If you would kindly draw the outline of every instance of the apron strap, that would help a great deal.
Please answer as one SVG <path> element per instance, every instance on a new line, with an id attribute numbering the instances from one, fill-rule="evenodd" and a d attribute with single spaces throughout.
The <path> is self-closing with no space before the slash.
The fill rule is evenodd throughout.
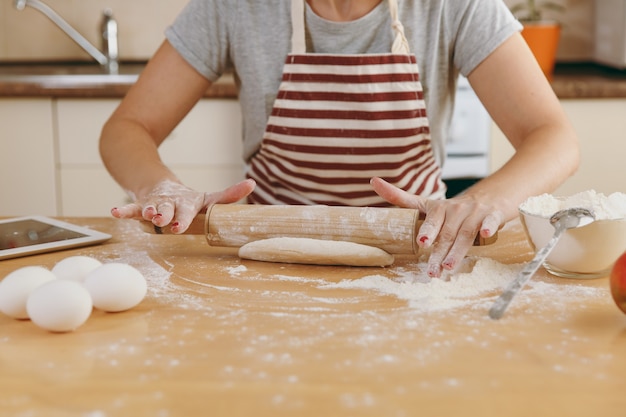
<path id="1" fill-rule="evenodd" d="M 291 0 L 292 40 L 291 38 L 292 48 L 291 53 L 301 55 L 306 53 L 305 28 L 305 6 L 304 8 L 305 0 Z"/>
<path id="2" fill-rule="evenodd" d="M 296 54 L 306 54 L 305 27 L 305 0 L 291 0 L 292 39 L 291 40 L 292 49 L 291 53 Z M 398 5 L 397 0 L 389 0 L 389 6 L 392 23 L 392 27 L 394 34 L 394 39 L 391 52 L 395 54 L 410 54 L 410 49 L 404 33 L 404 28 L 398 17 Z"/>
<path id="3" fill-rule="evenodd" d="M 398 17 L 398 7 L 397 0 L 389 0 L 389 5 L 392 23 L 392 27 L 395 34 L 394 40 L 392 46 L 392 53 L 397 54 L 410 54 L 410 49 L 404 32 L 404 28 Z"/>

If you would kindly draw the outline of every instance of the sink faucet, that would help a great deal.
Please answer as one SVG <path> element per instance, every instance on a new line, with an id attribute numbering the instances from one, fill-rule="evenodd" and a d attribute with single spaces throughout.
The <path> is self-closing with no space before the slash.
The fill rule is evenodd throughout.
<path id="1" fill-rule="evenodd" d="M 118 60 L 119 56 L 118 45 L 118 26 L 116 21 L 113 16 L 112 10 L 107 8 L 103 13 L 103 19 L 101 28 L 102 36 L 103 50 L 104 54 L 107 59 L 106 67 L 109 73 L 117 73 L 119 68 Z"/>
<path id="2" fill-rule="evenodd" d="M 21 11 L 28 6 L 33 8 L 39 11 L 47 17 L 70 37 L 75 42 L 110 73 L 114 74 L 118 72 L 118 51 L 117 23 L 114 18 L 111 10 L 107 9 L 103 12 L 102 31 L 101 33 L 103 52 L 99 50 L 77 31 L 65 20 L 59 14 L 46 4 L 39 0 L 15 0 L 14 4 L 16 9 Z"/>

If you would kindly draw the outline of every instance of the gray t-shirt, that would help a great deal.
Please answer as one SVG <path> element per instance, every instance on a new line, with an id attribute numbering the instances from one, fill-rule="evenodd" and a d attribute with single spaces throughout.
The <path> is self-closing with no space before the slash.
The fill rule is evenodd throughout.
<path id="1" fill-rule="evenodd" d="M 285 0 L 191 0 L 174 22 L 166 31 L 167 41 L 201 74 L 213 82 L 230 69 L 235 70 L 243 116 L 244 159 L 249 159 L 259 147 L 281 79 L 283 64 L 291 46 L 291 1 Z M 504 41 L 521 28 L 502 0 L 398 0 L 399 15 L 412 52 L 416 55 L 422 81 L 436 159 L 442 166 L 445 156 L 445 145 L 452 109 L 458 74 L 467 75 Z M 305 18 L 307 42 L 307 52 L 347 54 L 362 53 L 390 53 L 393 39 L 388 1 L 382 1 L 372 12 L 355 21 L 337 23 L 320 18 L 307 5 Z"/>

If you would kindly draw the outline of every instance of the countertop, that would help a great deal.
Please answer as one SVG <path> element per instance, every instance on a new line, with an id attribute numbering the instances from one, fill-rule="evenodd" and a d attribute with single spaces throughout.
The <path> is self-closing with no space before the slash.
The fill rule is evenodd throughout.
<path id="1" fill-rule="evenodd" d="M 27 65 L 0 64 L 0 97 L 16 97 L 121 98 L 126 94 L 143 67 L 142 63 L 122 64 L 120 74 L 115 76 L 107 76 L 100 73 L 99 67 L 88 64 Z M 626 98 L 626 71 L 617 70 L 595 64 L 583 63 L 574 64 L 558 64 L 551 84 L 559 99 L 608 98 Z M 205 98 L 237 98 L 237 90 L 232 74 L 228 74 L 217 81 L 205 94 Z"/>
<path id="2" fill-rule="evenodd" d="M 119 72 L 115 74 L 105 74 L 100 66 L 87 63 L 0 63 L 0 97 L 43 97 L 66 98 L 123 98 L 134 83 L 144 67 L 145 63 L 130 62 L 120 64 Z M 236 98 L 238 94 L 233 75 L 225 74 L 206 91 L 205 98 Z"/>
<path id="3" fill-rule="evenodd" d="M 148 278 L 148 297 L 134 309 L 116 314 L 97 311 L 74 333 L 52 334 L 27 321 L 0 316 L 0 407 L 2 415 L 55 416 L 329 416 L 562 416 L 621 415 L 626 407 L 623 384 L 626 373 L 626 317 L 617 309 L 610 296 L 607 278 L 585 281 L 559 279 L 541 270 L 498 322 L 488 318 L 487 310 L 500 290 L 470 292 L 481 285 L 456 273 L 451 281 L 425 279 L 422 260 L 407 255 L 388 268 L 358 268 L 278 264 L 239 260 L 234 249 L 209 247 L 203 235 L 156 235 L 144 233 L 137 222 L 103 218 L 65 218 L 71 222 L 111 233 L 114 237 L 105 244 L 0 262 L 0 278 L 22 265 L 50 266 L 67 255 L 89 255 L 106 262 L 126 262 L 136 267 Z M 469 259 L 495 262 L 507 271 L 471 277 L 475 280 L 500 280 L 533 255 L 518 220 L 507 224 L 494 245 L 472 248 Z"/>
<path id="4" fill-rule="evenodd" d="M 560 64 L 556 66 L 554 77 L 552 81 L 552 86 L 555 92 L 560 99 L 585 99 L 626 98 L 626 71 L 611 68 L 595 64 L 583 63 L 577 64 Z"/>

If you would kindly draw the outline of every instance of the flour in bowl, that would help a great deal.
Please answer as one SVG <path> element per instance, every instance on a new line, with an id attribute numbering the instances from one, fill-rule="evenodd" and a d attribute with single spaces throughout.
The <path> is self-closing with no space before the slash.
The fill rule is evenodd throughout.
<path id="1" fill-rule="evenodd" d="M 529 214 L 537 215 L 543 217 L 549 217 L 559 210 L 575 207 L 580 207 L 592 210 L 595 214 L 596 220 L 610 220 L 626 218 L 626 194 L 617 192 L 607 195 L 591 190 L 589 190 L 566 197 L 558 197 L 548 194 L 544 194 L 528 198 L 525 202 L 520 205 L 520 209 Z"/>

